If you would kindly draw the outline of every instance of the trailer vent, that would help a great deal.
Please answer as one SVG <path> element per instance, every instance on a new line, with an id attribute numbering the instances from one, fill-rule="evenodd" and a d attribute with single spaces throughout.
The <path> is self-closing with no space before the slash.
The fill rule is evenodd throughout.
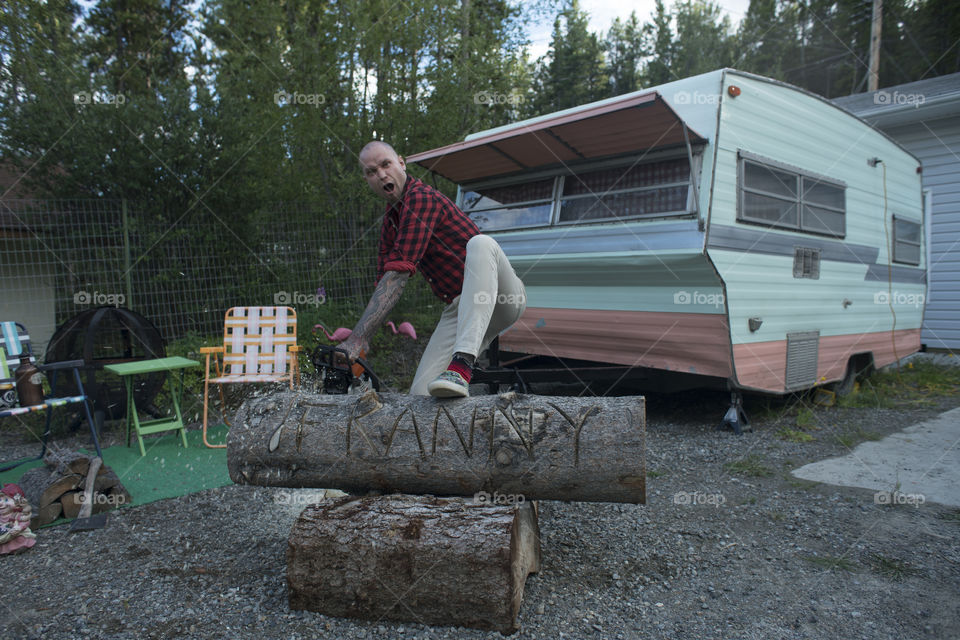
<path id="1" fill-rule="evenodd" d="M 793 278 L 800 278 L 819 279 L 820 269 L 820 249 L 800 247 L 795 247 L 795 253 L 793 271 Z"/>
<path id="2" fill-rule="evenodd" d="M 819 331 L 807 331 L 801 332 L 787 333 L 787 340 L 786 382 L 785 386 L 786 390 L 811 387 L 816 383 L 818 358 Z"/>

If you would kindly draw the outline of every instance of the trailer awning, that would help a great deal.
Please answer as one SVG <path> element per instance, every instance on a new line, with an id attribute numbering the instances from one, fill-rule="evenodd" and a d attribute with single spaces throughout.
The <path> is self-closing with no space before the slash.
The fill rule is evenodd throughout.
<path id="1" fill-rule="evenodd" d="M 553 117 L 495 132 L 488 135 L 409 156 L 406 160 L 458 183 L 586 160 L 685 144 L 684 123 L 658 93 L 652 92 Z M 690 144 L 701 143 L 706 140 L 687 127 Z"/>

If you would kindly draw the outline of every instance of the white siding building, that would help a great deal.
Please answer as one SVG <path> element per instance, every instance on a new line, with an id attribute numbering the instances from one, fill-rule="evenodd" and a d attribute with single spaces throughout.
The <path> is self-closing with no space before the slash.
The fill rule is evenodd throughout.
<path id="1" fill-rule="evenodd" d="M 921 160 L 923 168 L 928 256 L 928 291 L 921 340 L 929 349 L 942 349 L 960 353 L 960 73 L 956 73 L 836 99 L 835 103 L 863 119 L 895 140 Z"/>

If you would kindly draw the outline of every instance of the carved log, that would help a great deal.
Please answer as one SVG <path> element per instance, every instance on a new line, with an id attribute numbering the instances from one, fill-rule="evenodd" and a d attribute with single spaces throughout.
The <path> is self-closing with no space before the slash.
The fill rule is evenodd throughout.
<path id="1" fill-rule="evenodd" d="M 645 503 L 644 435 L 645 417 L 643 397 L 580 398 L 509 394 L 451 400 L 401 394 L 322 395 L 305 392 L 284 392 L 247 401 L 241 408 L 228 435 L 228 467 L 234 483 L 292 487 L 331 487 L 354 493 L 375 490 L 422 494 L 466 496 L 485 493 L 495 503 L 521 494 L 527 500 L 543 499 Z"/>
<path id="2" fill-rule="evenodd" d="M 461 498 L 437 498 L 430 496 L 393 495 L 376 497 L 342 498 L 328 503 L 311 505 L 303 511 L 290 532 L 287 555 L 288 589 L 291 609 L 307 609 L 334 616 L 379 620 L 385 619 L 496 630 L 506 634 L 515 631 L 526 575 L 539 570 L 540 544 L 535 508 L 529 503 L 507 507 L 476 504 Z"/>

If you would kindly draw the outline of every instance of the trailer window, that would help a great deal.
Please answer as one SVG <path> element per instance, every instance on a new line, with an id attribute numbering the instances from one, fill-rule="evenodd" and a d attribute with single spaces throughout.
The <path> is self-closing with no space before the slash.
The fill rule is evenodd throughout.
<path id="1" fill-rule="evenodd" d="M 555 178 L 551 177 L 546 179 L 509 185 L 495 185 L 488 187 L 467 189 L 462 193 L 461 208 L 478 226 L 484 232 L 510 228 L 543 225 L 549 224 L 551 218 L 552 200 Z"/>
<path id="2" fill-rule="evenodd" d="M 689 162 L 684 158 L 575 173 L 564 177 L 560 205 L 559 222 L 569 222 L 632 218 L 687 213 L 690 187 Z"/>
<path id="3" fill-rule="evenodd" d="M 919 265 L 921 253 L 921 225 L 916 222 L 893 216 L 893 261 L 913 265 Z"/>
<path id="4" fill-rule="evenodd" d="M 794 170 L 772 162 L 768 163 L 740 154 L 740 191 L 738 219 L 742 221 L 818 234 L 841 237 L 845 236 L 845 187 L 820 177 Z"/>
<path id="5" fill-rule="evenodd" d="M 840 236 L 844 235 L 845 194 L 843 188 L 823 182 L 815 178 L 803 177 L 802 208 L 801 228 L 804 230 Z"/>

